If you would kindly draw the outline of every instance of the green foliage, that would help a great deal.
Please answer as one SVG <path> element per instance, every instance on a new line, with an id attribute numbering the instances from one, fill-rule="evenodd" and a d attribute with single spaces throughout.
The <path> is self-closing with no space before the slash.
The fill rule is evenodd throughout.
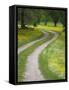
<path id="1" fill-rule="evenodd" d="M 60 15 L 61 13 L 59 21 L 63 24 L 64 27 L 65 25 L 65 13 L 66 12 L 62 11 L 61 10 Z"/>
<path id="2" fill-rule="evenodd" d="M 47 24 L 47 22 L 54 22 L 55 27 L 57 23 L 57 22 L 61 22 L 64 26 L 65 24 L 65 11 L 60 10 L 62 11 L 58 10 L 53 10 L 39 9 L 34 9 L 30 8 L 32 9 L 24 8 L 19 8 L 18 11 L 18 22 L 20 22 L 21 26 L 22 29 L 23 27 L 24 29 L 25 25 L 30 25 L 30 24 L 34 26 L 36 26 L 41 23 L 43 22 L 46 26 Z"/>
<path id="3" fill-rule="evenodd" d="M 59 10 L 51 10 L 48 12 L 52 19 L 56 27 L 56 25 L 59 19 L 60 14 Z"/>

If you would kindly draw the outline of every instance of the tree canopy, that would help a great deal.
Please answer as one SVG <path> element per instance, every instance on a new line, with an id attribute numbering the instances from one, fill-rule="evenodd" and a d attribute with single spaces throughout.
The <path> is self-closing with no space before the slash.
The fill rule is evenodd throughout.
<path id="1" fill-rule="evenodd" d="M 32 9 L 26 8 L 19 8 L 18 11 L 18 21 L 21 25 L 21 28 L 24 28 L 26 26 L 24 25 L 29 25 L 30 24 L 34 26 L 36 26 L 42 22 L 46 25 L 48 24 L 46 23 L 52 21 L 54 24 L 55 27 L 57 23 L 60 22 L 64 25 L 62 26 L 65 26 L 65 12 L 60 10 L 54 10 L 40 9 L 34 9 L 30 8 Z"/>

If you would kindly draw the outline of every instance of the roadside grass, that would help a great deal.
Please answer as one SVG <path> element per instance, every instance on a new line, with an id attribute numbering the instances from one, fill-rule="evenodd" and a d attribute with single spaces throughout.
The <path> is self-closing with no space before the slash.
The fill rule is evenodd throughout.
<path id="1" fill-rule="evenodd" d="M 33 45 L 22 52 L 18 55 L 18 82 L 19 82 L 23 81 L 24 77 L 24 73 L 26 68 L 27 58 L 36 48 L 45 42 L 49 40 L 53 37 L 53 34 L 51 33 L 49 33 L 49 37 L 48 37 L 41 41 L 39 41 Z"/>
<path id="2" fill-rule="evenodd" d="M 60 33 L 60 34 L 56 40 L 54 41 L 49 45 L 47 45 L 49 46 L 45 48 L 39 56 L 39 67 L 43 75 L 46 80 L 53 80 L 64 79 L 65 77 L 65 52 L 64 54 L 65 50 L 64 52 L 65 48 L 65 41 L 64 43 L 65 39 L 64 41 L 65 37 L 65 32 L 64 32 Z"/>
<path id="3" fill-rule="evenodd" d="M 22 29 L 20 30 L 19 28 L 18 33 L 18 47 L 23 46 L 21 45 L 25 45 L 25 44 L 37 39 L 38 38 L 42 37 L 43 35 L 44 34 L 37 29 L 32 29 L 34 28 L 30 29 L 32 28 L 28 28 L 26 29 Z"/>
<path id="4" fill-rule="evenodd" d="M 51 30 L 54 31 L 59 32 L 63 32 L 61 31 L 65 28 L 63 26 L 57 25 L 56 27 L 54 26 L 42 25 L 43 26 L 39 25 L 35 28 L 41 29 L 39 30 L 43 29 L 47 31 Z"/>

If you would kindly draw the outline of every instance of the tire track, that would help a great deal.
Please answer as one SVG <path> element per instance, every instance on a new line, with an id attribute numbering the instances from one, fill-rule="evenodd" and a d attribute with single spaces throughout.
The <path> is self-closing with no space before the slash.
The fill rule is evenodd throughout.
<path id="1" fill-rule="evenodd" d="M 51 31 L 50 31 L 54 36 L 52 39 L 46 42 L 40 46 L 35 49 L 34 52 L 29 55 L 27 59 L 26 69 L 25 73 L 24 77 L 25 76 L 23 80 L 24 81 L 39 81 L 44 80 L 44 78 L 42 74 L 39 69 L 38 60 L 38 58 L 43 49 L 45 48 L 58 37 L 58 33 Z M 47 37 L 43 36 L 45 37 L 39 40 L 42 40 Z M 48 35 L 47 34 L 47 36 L 48 36 Z"/>

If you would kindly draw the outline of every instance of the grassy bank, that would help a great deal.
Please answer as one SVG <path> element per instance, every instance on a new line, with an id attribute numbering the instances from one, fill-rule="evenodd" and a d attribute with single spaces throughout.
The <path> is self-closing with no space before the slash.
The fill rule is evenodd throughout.
<path id="1" fill-rule="evenodd" d="M 36 43 L 22 52 L 18 55 L 18 82 L 19 82 L 23 81 L 25 69 L 26 68 L 27 58 L 36 48 L 45 42 L 49 40 L 53 37 L 53 34 L 49 33 L 49 34 L 48 38 L 46 38 L 43 40 Z"/>
<path id="2" fill-rule="evenodd" d="M 50 26 L 46 25 L 48 26 L 44 25 L 40 26 L 42 25 L 38 25 L 37 28 L 38 29 L 42 30 L 41 29 L 48 31 L 50 30 L 58 32 L 63 32 L 61 31 L 65 28 L 62 26 L 55 26 L 57 27 L 53 26 Z"/>
<path id="3" fill-rule="evenodd" d="M 18 47 L 19 47 L 25 44 L 37 39 L 43 36 L 43 33 L 41 32 L 37 29 L 33 29 L 29 28 L 30 29 L 22 29 L 18 31 Z"/>
<path id="4" fill-rule="evenodd" d="M 59 37 L 46 48 L 43 50 L 39 57 L 39 67 L 43 75 L 47 80 L 51 80 L 64 79 L 65 77 L 65 52 L 64 54 L 65 50 L 64 52 L 65 48 L 65 45 L 64 38 L 65 40 L 64 36 L 65 38 L 65 33 L 63 32 L 61 33 L 60 33 Z"/>

